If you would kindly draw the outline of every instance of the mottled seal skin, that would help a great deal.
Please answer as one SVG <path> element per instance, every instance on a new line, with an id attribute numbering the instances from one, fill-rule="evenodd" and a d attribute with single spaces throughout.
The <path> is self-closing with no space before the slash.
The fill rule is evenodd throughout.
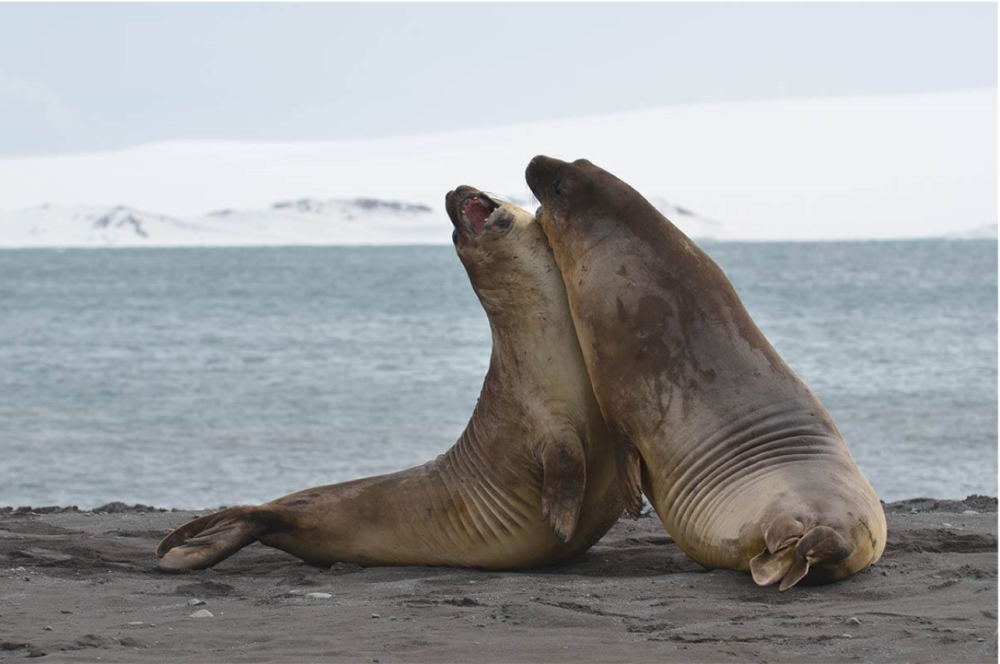
<path id="1" fill-rule="evenodd" d="M 539 155 L 527 167 L 526 179 L 543 208 L 537 213 L 564 278 L 576 329 L 596 394 L 615 444 L 620 486 L 627 509 L 635 513 L 644 491 L 673 538 L 683 550 L 705 567 L 750 570 L 759 585 L 779 584 L 783 591 L 805 578 L 810 582 L 829 582 L 847 577 L 879 560 L 886 541 L 886 521 L 877 495 L 858 468 L 832 419 L 815 395 L 778 355 L 748 314 L 728 279 L 713 261 L 629 185 L 585 160 L 568 163 Z"/>
<path id="2" fill-rule="evenodd" d="M 562 279 L 545 238 L 532 214 L 466 186 L 447 194 L 447 210 L 453 222 L 455 246 L 489 319 L 493 337 L 491 362 L 474 415 L 457 443 L 438 459 L 406 471 L 301 491 L 259 506 L 230 508 L 189 522 L 168 535 L 158 546 L 159 568 L 169 570 L 209 568 L 255 540 L 321 566 L 346 561 L 367 565 L 429 565 L 505 569 L 546 565 L 580 553 L 601 538 L 623 511 L 614 472 L 613 451 L 589 380 L 571 320 Z"/>

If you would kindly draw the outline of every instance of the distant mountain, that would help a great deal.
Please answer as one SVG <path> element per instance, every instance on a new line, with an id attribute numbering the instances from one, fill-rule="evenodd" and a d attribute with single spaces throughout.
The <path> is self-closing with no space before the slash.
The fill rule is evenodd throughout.
<path id="1" fill-rule="evenodd" d="M 695 239 L 711 239 L 716 240 L 725 239 L 726 233 L 722 223 L 702 216 L 691 210 L 658 197 L 648 199 L 662 214 L 687 235 Z"/>
<path id="2" fill-rule="evenodd" d="M 41 206 L 0 213 L 0 247 L 171 246 L 356 245 L 450 244 L 452 227 L 444 210 L 422 203 L 369 198 L 341 199 L 302 198 L 278 202 L 260 209 L 221 208 L 200 216 L 182 219 L 125 206 L 102 207 L 90 206 Z M 714 238 L 721 233 L 721 225 L 665 202 L 658 202 L 665 212 L 669 209 L 681 227 L 699 238 L 710 232 Z M 531 200 L 503 196 L 507 200 L 534 210 Z"/>
<path id="3" fill-rule="evenodd" d="M 124 206 L 92 207 L 44 206 L 0 213 L 0 247 L 63 246 L 251 246 L 274 245 L 357 245 L 442 243 L 450 241 L 451 224 L 425 204 L 363 198 L 348 201 L 307 199 L 280 202 L 260 210 L 219 209 L 201 216 L 181 219 Z"/>
<path id="4" fill-rule="evenodd" d="M 998 235 L 998 224 L 988 224 L 960 232 L 946 235 L 948 239 L 966 240 L 975 239 L 988 239 L 997 240 L 1000 235 Z"/>
<path id="5" fill-rule="evenodd" d="M 125 206 L 104 207 L 92 206 L 42 206 L 0 213 L 0 247 L 83 246 L 143 246 L 172 237 L 185 237 L 196 231 L 196 227 L 174 218 Z"/>
<path id="6" fill-rule="evenodd" d="M 0 212 L 0 229 L 0 246 L 47 242 L 95 243 L 209 242 L 214 243 L 330 243 L 447 242 L 450 229 L 442 209 L 444 193 L 462 183 L 510 194 L 512 202 L 534 208 L 522 174 L 533 155 L 591 159 L 635 187 L 691 236 L 757 240 L 795 240 L 941 237 L 955 232 L 954 219 L 997 220 L 997 93 L 995 89 L 908 95 L 837 97 L 676 106 L 585 118 L 545 121 L 417 136 L 354 140 L 297 142 L 170 141 L 103 153 L 0 159 Z M 147 212 L 111 219 L 99 230 L 78 216 L 81 211 L 105 213 L 117 201 Z M 30 234 L 25 228 L 24 208 L 33 209 Z M 37 206 L 45 201 L 54 206 L 42 215 Z"/>

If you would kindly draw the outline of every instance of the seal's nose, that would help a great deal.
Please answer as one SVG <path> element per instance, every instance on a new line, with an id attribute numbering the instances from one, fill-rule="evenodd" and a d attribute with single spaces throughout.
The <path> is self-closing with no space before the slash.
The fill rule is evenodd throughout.
<path id="1" fill-rule="evenodd" d="M 461 204 L 463 199 L 470 193 L 477 193 L 478 189 L 468 185 L 461 185 L 448 192 L 445 197 L 445 210 L 456 229 L 461 223 Z"/>
<path id="2" fill-rule="evenodd" d="M 559 166 L 564 163 L 543 155 L 537 155 L 529 163 L 525 172 L 525 178 L 528 185 L 532 192 L 538 200 L 544 203 L 545 197 L 546 185 L 551 182 Z"/>
<path id="3" fill-rule="evenodd" d="M 532 158 L 527 167 L 525 173 L 526 178 L 530 181 L 533 177 L 537 177 L 545 168 L 547 163 L 552 161 L 549 157 L 542 155 L 538 155 Z"/>

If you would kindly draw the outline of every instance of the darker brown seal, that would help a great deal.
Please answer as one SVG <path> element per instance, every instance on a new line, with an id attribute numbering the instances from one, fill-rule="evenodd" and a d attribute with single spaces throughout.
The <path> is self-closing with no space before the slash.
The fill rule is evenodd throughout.
<path id="1" fill-rule="evenodd" d="M 787 365 L 753 322 L 726 276 L 712 260 L 629 185 L 585 160 L 569 163 L 539 155 L 527 166 L 527 183 L 543 205 L 538 215 L 564 278 L 575 325 L 597 398 L 619 452 L 617 464 L 626 507 L 635 512 L 643 489 L 670 533 L 684 551 L 706 567 L 750 570 L 759 585 L 778 583 L 783 591 L 805 578 L 815 582 L 839 580 L 878 561 L 886 542 L 886 521 L 877 495 L 858 468 L 832 419 L 815 395 Z"/>

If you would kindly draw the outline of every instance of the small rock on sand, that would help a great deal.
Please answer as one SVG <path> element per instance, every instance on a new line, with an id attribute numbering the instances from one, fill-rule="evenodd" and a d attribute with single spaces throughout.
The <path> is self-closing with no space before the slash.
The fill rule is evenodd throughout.
<path id="1" fill-rule="evenodd" d="M 380 614 L 374 613 L 372 613 L 371 616 L 372 619 L 376 619 L 381 618 Z"/>
<path id="2" fill-rule="evenodd" d="M 195 606 L 204 605 L 207 603 L 206 602 L 200 599 L 196 598 L 192 598 L 187 601 L 188 606 Z"/>
<path id="3" fill-rule="evenodd" d="M 304 595 L 308 598 L 319 599 L 328 599 L 332 598 L 332 594 L 328 593 L 320 592 L 311 592 Z"/>
<path id="4" fill-rule="evenodd" d="M 862 623 L 857 617 L 851 616 L 845 620 L 845 624 L 852 626 L 858 626 Z"/>
<path id="5" fill-rule="evenodd" d="M 201 609 L 191 614 L 189 617 L 196 618 L 210 618 L 215 617 L 213 613 L 206 609 Z"/>

